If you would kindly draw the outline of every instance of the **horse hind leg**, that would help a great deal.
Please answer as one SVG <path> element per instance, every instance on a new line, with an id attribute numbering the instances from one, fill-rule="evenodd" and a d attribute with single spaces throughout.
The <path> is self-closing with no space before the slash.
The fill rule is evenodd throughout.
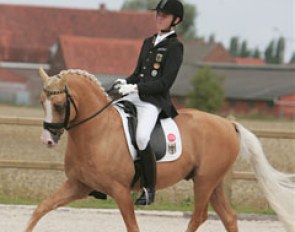
<path id="1" fill-rule="evenodd" d="M 31 232 L 42 217 L 49 212 L 59 207 L 69 203 L 75 200 L 83 198 L 89 193 L 90 189 L 87 187 L 83 185 L 76 182 L 70 182 L 68 179 L 60 188 L 57 192 L 47 198 L 42 202 L 38 205 L 38 206 L 34 211 L 29 221 L 25 230 L 25 232 Z"/>
<path id="2" fill-rule="evenodd" d="M 212 184 L 208 184 L 208 181 L 207 181 L 203 178 L 197 176 L 196 181 L 194 181 L 194 199 L 195 201 L 194 210 L 186 232 L 195 232 L 203 222 L 207 220 L 208 216 L 208 204 L 211 194 L 213 190 Z"/>
<path id="3" fill-rule="evenodd" d="M 228 232 L 238 232 L 237 218 L 236 214 L 232 208 L 225 194 L 222 183 L 220 183 L 213 191 L 212 196 L 211 194 L 210 202 L 215 211 L 219 216 Z"/>

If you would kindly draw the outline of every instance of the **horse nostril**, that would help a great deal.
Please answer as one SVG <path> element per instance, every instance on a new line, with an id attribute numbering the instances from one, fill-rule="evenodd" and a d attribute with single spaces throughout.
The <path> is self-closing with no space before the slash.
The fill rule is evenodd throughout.
<path id="1" fill-rule="evenodd" d="M 53 142 L 52 141 L 48 141 L 47 144 L 48 145 L 53 145 Z"/>

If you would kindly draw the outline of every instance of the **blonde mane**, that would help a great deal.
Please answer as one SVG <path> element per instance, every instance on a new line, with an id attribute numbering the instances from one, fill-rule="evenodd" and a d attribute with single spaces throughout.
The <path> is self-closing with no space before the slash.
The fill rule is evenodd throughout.
<path id="1" fill-rule="evenodd" d="M 99 80 L 92 74 L 84 70 L 78 69 L 69 69 L 67 70 L 62 70 L 58 75 L 59 77 L 70 74 L 75 75 L 77 75 L 86 78 L 91 81 L 95 83 L 102 91 L 104 93 L 108 100 L 110 100 L 110 98 L 108 94 L 107 93 Z"/>

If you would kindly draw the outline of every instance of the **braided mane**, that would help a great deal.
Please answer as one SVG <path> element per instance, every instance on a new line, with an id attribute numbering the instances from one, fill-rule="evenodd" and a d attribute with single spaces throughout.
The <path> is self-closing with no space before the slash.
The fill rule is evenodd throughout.
<path id="1" fill-rule="evenodd" d="M 91 81 L 95 83 L 102 91 L 108 99 L 109 101 L 109 96 L 103 87 L 100 81 L 92 74 L 84 70 L 78 69 L 70 69 L 66 70 L 62 70 L 58 75 L 59 77 L 62 76 L 70 74 L 76 75 L 75 74 L 84 78 L 86 78 Z"/>

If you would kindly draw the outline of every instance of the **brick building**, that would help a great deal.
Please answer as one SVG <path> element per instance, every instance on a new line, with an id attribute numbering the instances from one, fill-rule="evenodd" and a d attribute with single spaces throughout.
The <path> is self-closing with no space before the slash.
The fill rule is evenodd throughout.
<path id="1" fill-rule="evenodd" d="M 83 68 L 91 72 L 96 71 L 94 67 L 102 67 L 102 63 L 110 60 L 108 56 L 111 52 L 107 53 L 104 47 L 104 57 L 101 57 L 101 53 L 94 47 L 88 49 L 92 42 L 86 42 L 98 39 L 104 39 L 112 41 L 121 40 L 140 40 L 155 32 L 154 15 L 150 12 L 122 11 L 108 11 L 103 4 L 98 10 L 65 9 L 42 7 L 23 6 L 19 5 L 0 4 L 0 66 L 10 72 L 17 73 L 27 79 L 26 85 L 30 93 L 31 98 L 30 103 L 37 104 L 41 85 L 38 75 L 38 68 L 42 66 L 50 70 L 58 69 L 57 65 L 62 64 L 64 68 Z M 78 51 L 69 48 L 68 44 L 76 45 L 78 40 L 82 41 L 86 47 L 79 50 L 85 55 L 75 64 L 75 58 L 70 56 Z M 104 69 L 112 69 L 111 74 L 113 74 L 117 67 L 116 65 L 109 66 L 109 62 L 104 64 Z M 89 52 L 94 49 L 97 53 L 92 55 L 92 58 L 85 53 L 86 49 Z M 64 50 L 60 50 L 61 54 L 57 54 L 58 47 L 53 45 L 61 45 Z M 67 65 L 61 60 L 57 59 L 64 59 L 73 65 Z M 112 62 L 116 62 L 115 56 L 112 56 Z M 99 61 L 95 63 L 90 62 L 94 60 Z M 11 81 L 12 86 L 15 83 Z"/>
<path id="2" fill-rule="evenodd" d="M 150 12 L 134 11 L 108 11 L 103 4 L 96 10 L 65 9 L 42 7 L 35 7 L 0 4 L 0 69 L 0 83 L 4 83 L 3 76 L 10 77 L 5 82 L 5 86 L 15 83 L 11 73 L 25 79 L 22 83 L 25 87 L 24 91 L 28 91 L 29 102 L 33 104 L 37 103 L 41 86 L 41 81 L 38 76 L 38 68 L 43 65 L 52 75 L 63 69 L 77 68 L 86 70 L 94 74 L 106 85 L 111 84 L 116 78 L 129 76 L 135 67 L 139 51 L 144 38 L 156 32 L 154 21 L 154 14 Z M 180 107 L 184 106 L 184 100 L 191 87 L 191 80 L 200 67 L 209 66 L 218 74 L 224 76 L 223 84 L 226 100 L 223 112 L 249 113 L 254 112 L 268 114 L 283 117 L 294 118 L 295 112 L 294 102 L 295 88 L 294 66 L 266 65 L 262 59 L 247 59 L 233 58 L 221 43 L 208 43 L 197 40 L 192 41 L 184 41 L 184 62 L 172 91 L 175 103 Z"/>
<path id="3" fill-rule="evenodd" d="M 282 117 L 291 119 L 295 119 L 295 75 L 294 77 L 295 67 L 275 65 L 239 65 L 231 63 L 185 63 L 173 89 L 178 105 L 183 107 L 187 93 L 192 88 L 191 84 L 192 76 L 196 74 L 199 69 L 205 67 L 209 67 L 222 78 L 222 83 L 225 95 L 225 103 L 222 112 L 226 114 L 230 113 L 247 114 L 258 114 L 271 115 L 277 117 Z"/>
<path id="4" fill-rule="evenodd" d="M 155 32 L 154 15 L 150 12 L 122 11 L 109 11 L 103 5 L 97 10 L 68 9 L 11 5 L 0 4 L 0 60 L 14 62 L 39 63 L 50 63 L 51 46 L 58 40 L 59 35 L 69 35 L 82 36 L 92 38 L 106 38 L 129 39 L 142 39 Z"/>

